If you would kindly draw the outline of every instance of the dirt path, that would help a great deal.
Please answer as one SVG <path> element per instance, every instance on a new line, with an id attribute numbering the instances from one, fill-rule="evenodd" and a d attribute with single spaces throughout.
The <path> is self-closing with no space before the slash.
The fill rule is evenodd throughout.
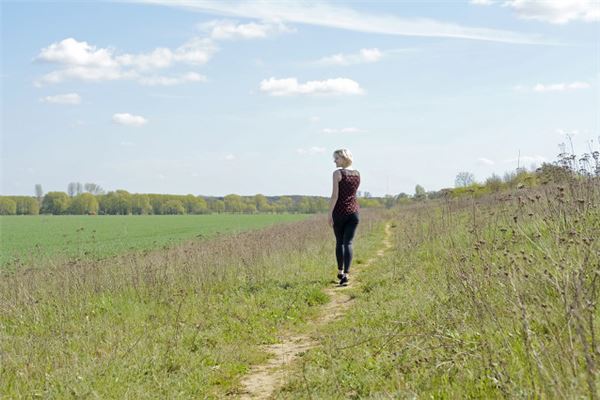
<path id="1" fill-rule="evenodd" d="M 295 361 L 302 353 L 318 344 L 318 340 L 314 339 L 310 334 L 296 334 L 288 332 L 280 334 L 281 343 L 265 346 L 264 350 L 273 354 L 272 358 L 264 364 L 255 366 L 242 380 L 243 392 L 239 399 L 266 399 L 285 382 L 287 367 Z M 336 286 L 325 289 L 325 292 L 332 300 L 323 306 L 318 316 L 312 323 L 315 329 L 313 334 L 317 332 L 318 328 L 341 316 L 352 305 L 353 300 L 346 292 L 348 288 L 355 288 L 360 286 L 360 282 L 357 278 L 362 270 L 384 255 L 385 251 L 392 246 L 390 241 L 391 231 L 391 225 L 388 221 L 385 227 L 385 236 L 382 247 L 377 251 L 376 256 L 369 259 L 363 264 L 354 264 L 349 286 L 345 287 Z"/>

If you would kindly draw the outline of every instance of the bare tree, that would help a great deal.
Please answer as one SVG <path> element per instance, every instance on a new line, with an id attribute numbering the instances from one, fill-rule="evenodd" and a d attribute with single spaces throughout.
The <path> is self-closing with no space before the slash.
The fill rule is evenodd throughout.
<path id="1" fill-rule="evenodd" d="M 83 191 L 83 185 L 79 182 L 77 182 L 75 187 L 76 189 L 76 194 L 78 195 L 82 193 Z"/>
<path id="2" fill-rule="evenodd" d="M 472 173 L 464 171 L 465 172 L 459 172 L 456 177 L 455 180 L 455 187 L 466 187 L 474 183 L 475 181 L 474 175 Z"/>
<path id="3" fill-rule="evenodd" d="M 35 187 L 35 192 L 38 203 L 41 205 L 43 199 L 44 193 L 41 184 L 36 184 Z"/>
<path id="4" fill-rule="evenodd" d="M 75 195 L 76 189 L 76 183 L 72 182 L 68 184 L 68 188 L 67 192 L 70 197 L 72 197 Z"/>
<path id="5" fill-rule="evenodd" d="M 94 183 L 85 183 L 84 187 L 86 191 L 90 193 L 95 195 L 98 194 L 103 194 L 104 192 L 104 190 L 98 185 Z"/>

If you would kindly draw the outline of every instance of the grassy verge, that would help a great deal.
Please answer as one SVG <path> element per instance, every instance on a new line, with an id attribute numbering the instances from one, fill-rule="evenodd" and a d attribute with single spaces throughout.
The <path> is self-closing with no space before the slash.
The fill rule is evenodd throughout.
<path id="1" fill-rule="evenodd" d="M 400 209 L 395 219 L 393 251 L 361 275 L 362 287 L 354 291 L 356 302 L 346 317 L 327 326 L 321 338 L 322 346 L 308 351 L 299 363 L 290 381 L 277 394 L 277 398 L 332 398 L 598 398 L 600 353 L 598 324 L 600 320 L 597 304 L 600 279 L 600 189 L 595 182 L 587 182 L 561 187 L 545 187 L 536 192 L 522 191 L 476 201 L 437 203 Z"/>
<path id="2" fill-rule="evenodd" d="M 322 290 L 335 274 L 334 236 L 323 215 L 306 221 L 281 224 L 260 230 L 240 233 L 212 240 L 189 242 L 158 251 L 122 255 L 99 262 L 81 260 L 65 264 L 3 273 L 0 283 L 0 397 L 13 398 L 31 397 L 54 398 L 173 398 L 222 397 L 237 386 L 240 378 L 252 364 L 264 362 L 267 355 L 258 350 L 260 344 L 275 342 L 277 332 L 285 328 L 301 327 L 327 299 Z M 356 238 L 357 260 L 380 244 L 383 214 L 364 210 Z"/>

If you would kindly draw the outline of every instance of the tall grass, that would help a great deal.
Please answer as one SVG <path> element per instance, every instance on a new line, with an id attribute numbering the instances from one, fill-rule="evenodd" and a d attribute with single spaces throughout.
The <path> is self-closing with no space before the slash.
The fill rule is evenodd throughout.
<path id="1" fill-rule="evenodd" d="M 374 265 L 371 271 L 362 275 L 364 281 L 353 310 L 346 318 L 330 326 L 322 338 L 322 346 L 307 353 L 291 381 L 279 393 L 280 398 L 587 398 L 597 399 L 600 376 L 598 363 L 600 359 L 598 296 L 600 277 L 600 187 L 597 178 L 571 180 L 562 186 L 547 185 L 534 190 L 520 190 L 480 199 L 464 199 L 409 206 L 399 209 L 395 221 L 395 248 L 381 264 Z"/>
<path id="2" fill-rule="evenodd" d="M 261 230 L 244 232 L 209 240 L 191 241 L 163 249 L 124 254 L 102 261 L 81 260 L 52 265 L 37 265 L 12 272 L 4 271 L 0 281 L 0 397 L 14 398 L 29 397 L 57 398 L 82 397 L 115 398 L 170 398 L 219 397 L 234 389 L 240 377 L 253 364 L 264 361 L 267 355 L 259 350 L 259 344 L 275 342 L 281 328 L 301 324 L 327 299 L 322 290 L 336 273 L 333 233 L 322 215 L 305 221 L 279 224 Z M 357 236 L 357 257 L 377 246 L 381 236 L 382 213 L 363 210 Z"/>

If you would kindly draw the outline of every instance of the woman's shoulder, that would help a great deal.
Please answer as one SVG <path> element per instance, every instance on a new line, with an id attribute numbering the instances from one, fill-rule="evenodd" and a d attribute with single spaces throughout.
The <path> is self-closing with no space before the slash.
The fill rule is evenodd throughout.
<path id="1" fill-rule="evenodd" d="M 336 177 L 341 177 L 344 173 L 348 175 L 356 175 L 360 176 L 360 172 L 358 170 L 354 169 L 343 168 L 339 168 L 335 170 L 334 169 L 333 176 Z"/>

